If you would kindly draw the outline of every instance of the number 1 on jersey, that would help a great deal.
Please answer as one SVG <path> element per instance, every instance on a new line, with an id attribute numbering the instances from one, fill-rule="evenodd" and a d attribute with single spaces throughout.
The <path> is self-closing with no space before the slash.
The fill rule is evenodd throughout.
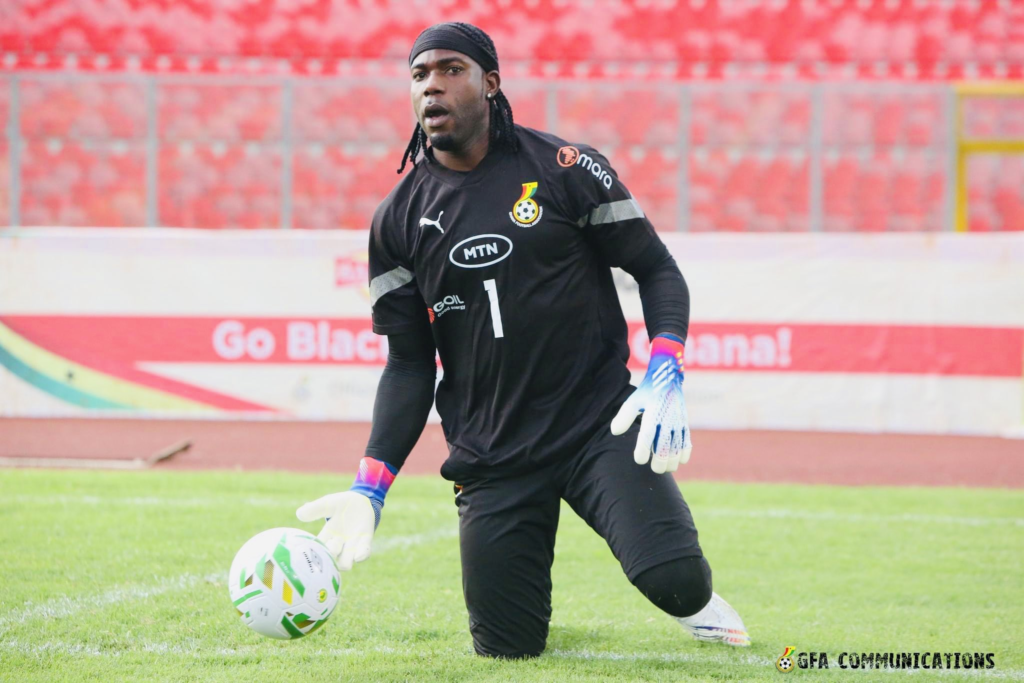
<path id="1" fill-rule="evenodd" d="M 493 328 L 495 338 L 503 338 L 503 329 L 496 287 L 496 282 L 493 278 L 483 282 L 484 287 L 488 294 Z"/>

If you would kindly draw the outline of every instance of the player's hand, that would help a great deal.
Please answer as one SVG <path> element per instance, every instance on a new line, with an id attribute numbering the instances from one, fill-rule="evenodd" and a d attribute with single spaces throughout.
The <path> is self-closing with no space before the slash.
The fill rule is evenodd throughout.
<path id="1" fill-rule="evenodd" d="M 625 433 L 633 423 L 638 413 L 644 413 L 634 455 L 636 463 L 644 466 L 650 459 L 652 470 L 656 473 L 672 472 L 689 460 L 692 449 L 688 419 L 682 391 L 684 343 L 673 335 L 658 335 L 652 341 L 649 368 L 641 385 L 624 403 L 611 423 L 611 431 L 615 436 Z"/>
<path id="2" fill-rule="evenodd" d="M 376 518 L 375 511 L 369 498 L 359 492 L 346 491 L 327 495 L 303 505 L 296 512 L 298 519 L 304 522 L 312 522 L 323 518 L 327 520 L 318 537 L 335 557 L 341 570 L 346 571 L 351 569 L 354 562 L 361 562 L 370 556 Z"/>

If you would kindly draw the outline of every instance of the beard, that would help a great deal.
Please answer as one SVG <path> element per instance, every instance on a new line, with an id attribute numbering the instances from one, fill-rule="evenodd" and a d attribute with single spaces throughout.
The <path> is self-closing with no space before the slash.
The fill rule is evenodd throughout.
<path id="1" fill-rule="evenodd" d="M 432 147 L 439 151 L 459 154 L 465 151 L 473 140 L 474 132 L 483 129 L 487 124 L 487 105 L 481 101 L 479 109 L 471 109 L 461 112 L 458 118 L 450 128 L 448 132 L 435 132 L 428 136 Z M 455 118 L 453 112 L 451 117 Z"/>
<path id="2" fill-rule="evenodd" d="M 460 144 L 453 134 L 449 133 L 434 133 L 429 136 L 431 146 L 435 149 L 440 151 L 449 152 L 458 151 Z"/>

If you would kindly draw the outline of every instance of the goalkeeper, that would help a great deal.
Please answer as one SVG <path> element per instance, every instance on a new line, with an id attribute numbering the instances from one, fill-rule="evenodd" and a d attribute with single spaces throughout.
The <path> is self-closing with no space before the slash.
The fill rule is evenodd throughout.
<path id="1" fill-rule="evenodd" d="M 453 482 L 459 517 L 464 595 L 475 649 L 480 655 L 515 658 L 539 655 L 545 648 L 551 611 L 551 570 L 561 499 L 605 539 L 633 586 L 696 638 L 743 646 L 751 642 L 737 613 L 715 593 L 691 514 L 671 474 L 690 454 L 692 446 L 683 396 L 683 352 L 689 317 L 689 294 L 680 270 L 641 209 L 605 158 L 593 148 L 515 124 L 502 88 L 497 55 L 490 37 L 471 24 L 449 23 L 427 28 L 415 41 L 409 60 L 412 104 L 418 122 L 398 172 L 413 165 L 373 215 L 369 247 L 370 288 L 374 332 L 388 336 L 389 356 L 375 398 L 371 435 L 353 490 L 328 495 L 298 509 L 301 521 L 328 518 L 321 535 L 345 569 L 368 557 L 388 488 L 422 432 L 435 398 L 450 452 L 440 474 Z M 649 370 L 638 390 L 629 385 L 627 329 L 610 268 L 621 267 L 638 281 L 651 348 Z M 436 354 L 444 375 L 435 394 Z"/>

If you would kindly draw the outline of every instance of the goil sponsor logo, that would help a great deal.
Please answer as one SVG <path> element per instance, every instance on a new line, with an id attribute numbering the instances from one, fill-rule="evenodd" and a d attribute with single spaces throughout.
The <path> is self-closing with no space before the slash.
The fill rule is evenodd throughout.
<path id="1" fill-rule="evenodd" d="M 440 301 L 432 305 L 430 309 L 430 322 L 433 323 L 435 318 L 439 318 L 451 310 L 465 310 L 466 306 L 462 300 L 458 295 L 450 295 L 445 297 Z"/>
<path id="2" fill-rule="evenodd" d="M 453 247 L 449 254 L 449 259 L 452 264 L 462 268 L 481 268 L 493 265 L 505 259 L 511 254 L 513 247 L 512 241 L 503 235 L 493 234 L 483 234 L 462 240 Z"/>

